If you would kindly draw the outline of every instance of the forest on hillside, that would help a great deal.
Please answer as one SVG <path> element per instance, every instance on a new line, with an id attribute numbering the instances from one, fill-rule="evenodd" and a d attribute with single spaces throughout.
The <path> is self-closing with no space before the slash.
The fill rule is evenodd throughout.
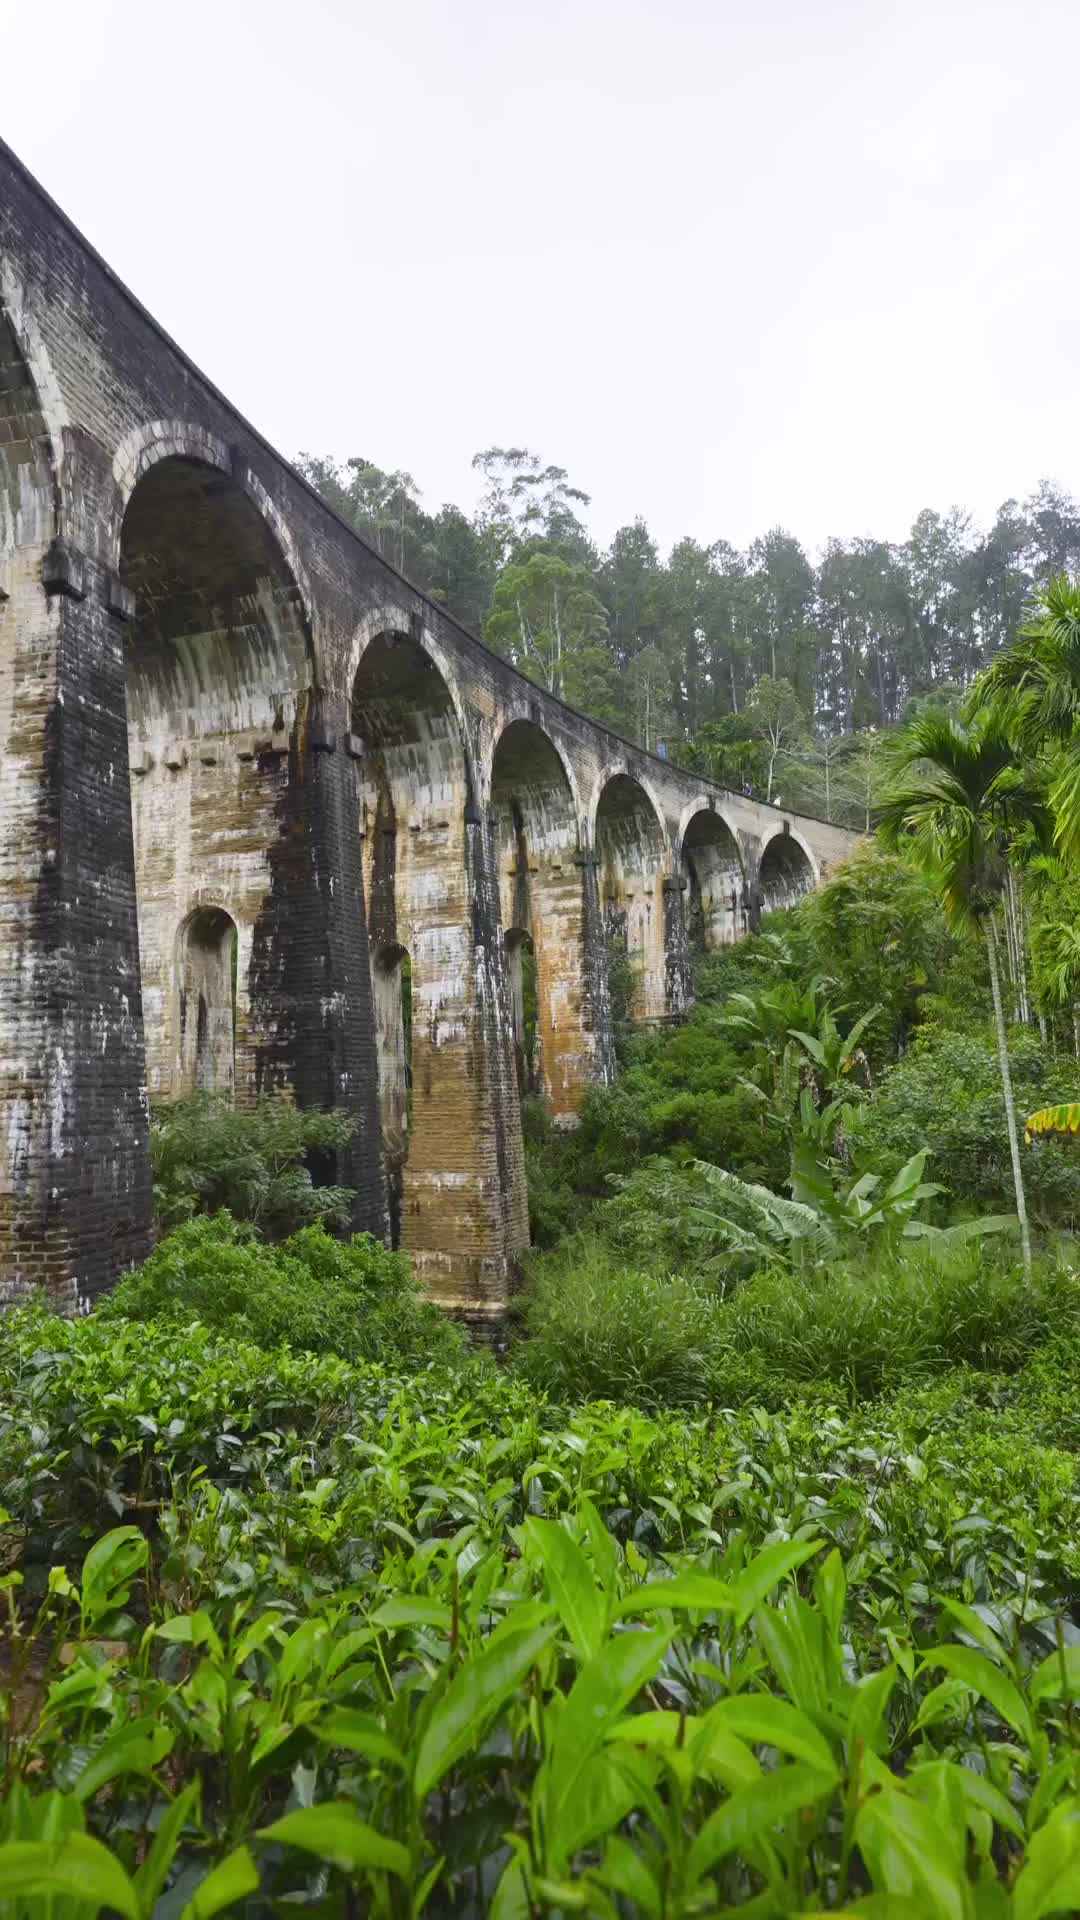
<path id="1" fill-rule="evenodd" d="M 926 699 L 949 704 L 1015 635 L 1035 592 L 1051 578 L 1080 568 L 1080 505 L 1049 479 L 1024 501 L 1007 500 L 985 533 L 962 508 L 920 511 L 905 542 L 830 538 L 816 562 L 789 531 L 774 527 L 741 551 L 721 537 L 708 544 L 683 537 L 665 558 L 643 518 L 619 529 L 603 550 L 588 529 L 589 494 L 529 449 L 492 447 L 474 455 L 482 493 L 472 514 L 448 502 L 430 514 L 410 473 L 384 470 L 365 459 L 299 456 L 298 470 L 385 559 L 538 684 L 652 751 L 662 742 L 673 758 L 733 788 L 842 823 L 866 827 L 885 778 L 881 737 Z"/>

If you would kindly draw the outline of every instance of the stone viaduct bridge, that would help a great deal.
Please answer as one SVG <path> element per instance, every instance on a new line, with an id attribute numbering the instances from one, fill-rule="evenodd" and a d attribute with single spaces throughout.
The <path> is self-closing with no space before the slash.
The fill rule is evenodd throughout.
<path id="1" fill-rule="evenodd" d="M 632 961 L 638 1017 L 658 1021 L 687 1005 L 689 948 L 735 940 L 762 909 L 793 900 L 852 846 L 852 834 L 736 797 L 631 746 L 532 685 L 405 581 L 348 528 L 190 363 L 2 144 L 0 151 L 0 1299 L 44 1282 L 65 1309 L 81 1307 L 151 1244 L 148 1100 L 211 1087 L 243 1100 L 278 1088 L 302 1104 L 348 1109 L 358 1127 L 332 1172 L 357 1190 L 356 1225 L 399 1236 L 438 1299 L 477 1317 L 498 1312 L 527 1230 L 520 1113 L 524 954 L 535 971 L 536 1043 L 529 1068 L 558 1120 L 570 1123 L 583 1089 L 613 1072 L 607 956 L 617 945 Z"/>

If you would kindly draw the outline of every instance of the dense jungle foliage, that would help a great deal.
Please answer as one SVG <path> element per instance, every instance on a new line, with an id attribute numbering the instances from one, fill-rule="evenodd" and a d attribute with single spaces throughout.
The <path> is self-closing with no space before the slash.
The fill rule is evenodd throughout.
<path id="1" fill-rule="evenodd" d="M 697 1007 L 684 1022 L 642 1033 L 619 1021 L 620 1078 L 588 1095 L 577 1131 L 557 1132 L 533 1101 L 525 1121 L 535 1241 L 505 1356 L 475 1353 L 420 1295 L 403 1254 L 331 1235 L 351 1196 L 321 1179 L 348 1124 L 264 1104 L 245 1114 L 198 1102 L 157 1115 L 152 1138 L 163 1239 L 96 1312 L 72 1323 L 27 1305 L 0 1322 L 0 1920 L 203 1920 L 288 1914 L 676 1920 L 735 1911 L 765 1918 L 843 1912 L 884 1920 L 1043 1920 L 1080 1911 L 1080 1162 L 1067 1136 L 1079 1129 L 1080 592 L 1059 583 L 959 714 L 917 713 L 892 746 L 881 833 L 817 893 L 739 946 L 699 958 Z"/>
<path id="2" fill-rule="evenodd" d="M 882 736 L 925 697 L 952 699 L 1009 643 L 1035 589 L 1080 565 L 1080 506 L 1050 480 L 1024 501 L 1007 500 L 985 532 L 962 510 L 920 512 L 905 542 L 831 539 L 815 564 L 791 532 L 773 527 L 741 553 L 722 537 L 708 544 L 684 537 L 664 559 L 643 520 L 620 528 L 602 551 L 587 528 L 588 495 L 559 467 L 520 447 L 491 447 L 474 456 L 481 495 L 472 513 L 448 503 L 430 514 L 411 474 L 384 470 L 363 458 L 299 457 L 298 468 L 327 501 L 387 559 L 528 676 L 621 733 L 744 792 L 865 828 L 887 775 Z"/>

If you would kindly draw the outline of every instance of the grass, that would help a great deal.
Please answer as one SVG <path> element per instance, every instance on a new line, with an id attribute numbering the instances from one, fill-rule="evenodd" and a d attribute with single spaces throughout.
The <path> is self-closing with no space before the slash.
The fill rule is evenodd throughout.
<path id="1" fill-rule="evenodd" d="M 580 1236 L 534 1261 L 513 1363 L 528 1381 L 560 1397 L 624 1399 L 644 1407 L 761 1403 L 774 1407 L 805 1393 L 846 1402 L 864 1400 L 960 1366 L 997 1374 L 1018 1370 L 1051 1336 L 1080 1334 L 1080 1274 L 1067 1257 L 1048 1255 L 1037 1263 L 1033 1287 L 1026 1290 L 1020 1267 L 999 1249 L 969 1245 L 938 1256 L 912 1241 L 827 1266 L 775 1266 L 738 1282 L 728 1294 L 656 1267 L 630 1265 L 617 1249 L 594 1234 Z"/>

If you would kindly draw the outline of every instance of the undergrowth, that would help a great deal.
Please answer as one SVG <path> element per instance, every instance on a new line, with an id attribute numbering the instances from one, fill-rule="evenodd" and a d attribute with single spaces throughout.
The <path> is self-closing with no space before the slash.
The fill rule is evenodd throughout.
<path id="1" fill-rule="evenodd" d="M 407 1254 L 391 1252 L 367 1234 L 342 1242 L 331 1237 L 320 1225 L 305 1227 L 278 1246 L 259 1242 L 253 1231 L 221 1213 L 190 1220 L 162 1241 L 141 1268 L 124 1277 L 98 1309 L 98 1317 L 108 1321 L 172 1317 L 185 1324 L 197 1319 L 203 1325 L 270 1348 L 286 1342 L 297 1350 L 383 1360 L 399 1366 L 422 1366 L 433 1358 L 451 1359 L 461 1351 L 462 1336 L 416 1285 Z"/>

